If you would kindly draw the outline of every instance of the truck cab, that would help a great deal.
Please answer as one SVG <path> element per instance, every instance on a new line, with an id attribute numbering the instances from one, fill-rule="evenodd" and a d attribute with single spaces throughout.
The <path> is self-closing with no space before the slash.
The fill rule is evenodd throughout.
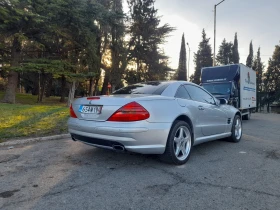
<path id="1" fill-rule="evenodd" d="M 219 82 L 207 83 L 203 83 L 202 85 L 204 88 L 205 89 L 217 98 L 219 99 L 223 98 L 227 100 L 230 105 L 232 105 L 237 108 L 239 107 L 239 96 L 238 98 L 239 93 L 237 88 L 237 84 L 235 82 L 231 81 L 227 82 Z"/>

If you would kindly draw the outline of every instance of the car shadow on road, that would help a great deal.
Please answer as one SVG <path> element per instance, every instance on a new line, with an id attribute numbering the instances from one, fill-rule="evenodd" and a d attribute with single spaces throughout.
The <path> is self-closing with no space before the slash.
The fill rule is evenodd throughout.
<path id="1" fill-rule="evenodd" d="M 113 150 L 108 150 L 106 149 L 89 147 L 86 145 L 88 149 L 75 156 L 67 156 L 68 161 L 70 161 L 74 164 L 96 164 L 96 162 L 108 163 L 109 164 L 115 162 L 119 163 L 121 162 L 127 165 L 137 165 L 150 162 L 153 164 L 166 165 L 170 165 L 163 162 L 158 159 L 159 155 L 147 155 L 129 152 L 121 152 Z M 203 156 L 215 151 L 218 147 L 227 147 L 233 143 L 227 141 L 227 138 L 219 140 L 208 142 L 194 146 L 192 150 L 192 157 L 199 156 Z M 95 161 L 93 162 L 90 161 Z"/>

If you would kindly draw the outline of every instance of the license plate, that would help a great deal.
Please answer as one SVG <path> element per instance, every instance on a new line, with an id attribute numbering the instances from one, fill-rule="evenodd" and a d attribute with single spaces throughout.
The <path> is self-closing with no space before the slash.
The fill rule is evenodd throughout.
<path id="1" fill-rule="evenodd" d="M 102 106 L 91 106 L 81 105 L 79 109 L 79 112 L 89 114 L 100 114 L 102 109 Z"/>

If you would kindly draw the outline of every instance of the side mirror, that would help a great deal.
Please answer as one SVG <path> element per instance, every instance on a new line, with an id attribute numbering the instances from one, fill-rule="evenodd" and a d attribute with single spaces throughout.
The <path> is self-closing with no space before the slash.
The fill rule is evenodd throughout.
<path id="1" fill-rule="evenodd" d="M 228 104 L 228 100 L 227 100 L 223 98 L 221 98 L 220 100 L 219 98 L 220 104 L 221 105 Z"/>

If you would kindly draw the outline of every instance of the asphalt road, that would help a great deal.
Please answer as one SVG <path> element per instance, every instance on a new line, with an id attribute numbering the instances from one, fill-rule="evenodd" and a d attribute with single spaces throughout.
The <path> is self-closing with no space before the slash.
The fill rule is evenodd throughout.
<path id="1" fill-rule="evenodd" d="M 69 139 L 36 143 L 23 146 L 18 146 L 12 149 L 0 148 L 0 209 L 93 209 L 200 209 L 280 209 L 280 115 L 266 114 L 253 114 L 251 120 L 243 123 L 244 133 L 242 141 L 238 144 L 221 141 L 210 142 L 194 147 L 192 155 L 188 163 L 182 166 L 175 166 L 162 163 L 154 156 L 148 156 L 133 154 L 125 154 L 94 148 Z"/>

